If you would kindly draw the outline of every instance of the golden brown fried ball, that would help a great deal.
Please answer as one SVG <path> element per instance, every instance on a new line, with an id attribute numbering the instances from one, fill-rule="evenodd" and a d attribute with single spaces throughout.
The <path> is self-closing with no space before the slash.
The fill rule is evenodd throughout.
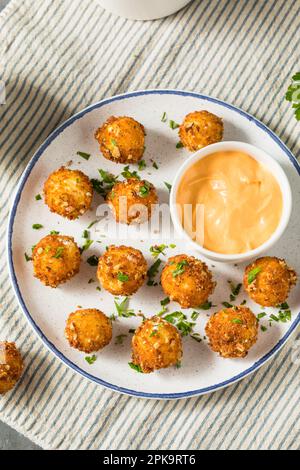
<path id="1" fill-rule="evenodd" d="M 208 145 L 221 141 L 223 137 L 223 122 L 221 118 L 207 111 L 203 110 L 201 111 L 196 111 L 188 114 L 181 125 L 179 131 L 179 136 L 182 143 L 188 150 L 194 152 Z"/>
<path id="2" fill-rule="evenodd" d="M 79 272 L 81 257 L 79 248 L 72 237 L 60 235 L 48 235 L 41 240 L 33 249 L 33 257 L 34 275 L 45 285 L 55 288 L 60 284 L 64 283 Z"/>
<path id="3" fill-rule="evenodd" d="M 252 346 L 256 343 L 258 331 L 258 321 L 256 317 L 250 309 L 243 306 L 223 309 L 211 316 L 205 328 L 206 334 L 209 340 L 209 344 L 212 350 L 218 353 L 225 358 L 236 358 L 245 357 Z"/>
<path id="4" fill-rule="evenodd" d="M 4 342 L 0 342 L 0 395 L 4 394 L 12 389 L 20 378 L 24 367 L 22 359 L 20 354 L 14 343 Z"/>
<path id="5" fill-rule="evenodd" d="M 56 213 L 71 220 L 73 220 L 84 214 L 91 206 L 93 194 L 93 187 L 88 177 L 82 172 L 78 170 L 73 170 L 62 167 L 49 176 L 44 185 L 44 189 L 45 201 L 51 211 Z"/>
<path id="6" fill-rule="evenodd" d="M 273 257 L 266 256 L 258 259 L 246 267 L 244 277 L 244 286 L 250 297 L 259 305 L 269 307 L 273 307 L 286 301 L 288 297 L 291 287 L 295 285 L 297 281 L 297 276 L 295 271 L 287 265 L 286 260 Z"/>
<path id="7" fill-rule="evenodd" d="M 67 320 L 65 331 L 65 335 L 70 344 L 70 346 L 86 353 L 90 353 L 98 351 L 108 345 L 112 337 L 112 327 L 110 319 L 103 313 L 99 310 L 95 309 L 81 309 L 83 310 L 78 310 L 70 314 Z"/>
<path id="8" fill-rule="evenodd" d="M 157 193 L 155 187 L 150 182 L 143 180 L 141 181 L 136 178 L 131 178 L 124 181 L 116 183 L 108 195 L 107 198 L 108 203 L 112 209 L 117 222 L 129 224 L 145 222 L 149 220 L 158 201 Z"/>
<path id="9" fill-rule="evenodd" d="M 155 316 L 147 320 L 136 330 L 132 340 L 132 360 L 134 364 L 139 366 L 144 373 L 149 373 L 155 370 L 169 367 L 178 363 L 182 357 L 182 344 L 181 337 L 176 327 L 165 320 L 158 316 Z"/>
<path id="10" fill-rule="evenodd" d="M 112 116 L 96 131 L 95 136 L 96 139 L 100 145 L 100 149 L 104 157 L 117 163 L 134 163 L 140 160 L 143 155 L 145 147 L 145 130 L 142 124 L 141 124 L 134 119 L 128 116 L 116 117 Z"/>
<path id="11" fill-rule="evenodd" d="M 147 264 L 142 252 L 132 247 L 124 246 L 118 246 L 111 245 L 103 255 L 99 259 L 97 274 L 97 276 L 103 288 L 114 295 L 131 295 L 139 289 L 145 281 L 147 273 Z"/>
<path id="12" fill-rule="evenodd" d="M 181 254 L 170 258 L 162 271 L 161 280 L 162 287 L 165 293 L 169 296 L 171 300 L 178 302 L 182 308 L 197 308 L 208 300 L 208 298 L 212 293 L 215 287 L 215 283 L 212 279 L 212 274 L 205 263 L 191 256 Z"/>

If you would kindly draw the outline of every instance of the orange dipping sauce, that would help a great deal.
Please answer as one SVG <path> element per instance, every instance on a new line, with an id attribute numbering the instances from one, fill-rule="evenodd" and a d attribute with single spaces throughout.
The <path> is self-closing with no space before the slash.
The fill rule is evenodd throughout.
<path id="1" fill-rule="evenodd" d="M 176 197 L 176 201 L 184 215 L 182 222 L 185 229 L 193 239 L 198 242 L 197 231 L 199 227 L 199 213 L 195 214 L 197 205 L 203 205 L 203 212 L 201 228 L 203 235 L 203 247 L 211 251 L 224 254 L 234 254 L 243 253 L 256 248 L 268 240 L 276 229 L 281 219 L 283 204 L 282 192 L 276 179 L 267 167 L 245 153 L 238 151 L 220 151 L 207 156 L 190 166 L 183 175 L 179 185 Z M 183 207 L 187 204 L 193 205 L 191 212 L 187 216 Z"/>

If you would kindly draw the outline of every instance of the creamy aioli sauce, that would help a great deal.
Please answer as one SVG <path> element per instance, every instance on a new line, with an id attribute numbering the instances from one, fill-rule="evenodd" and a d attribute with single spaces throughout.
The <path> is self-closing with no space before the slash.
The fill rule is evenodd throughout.
<path id="1" fill-rule="evenodd" d="M 183 225 L 193 238 L 197 240 L 196 234 L 196 204 L 204 204 L 204 241 L 203 246 L 207 249 L 218 253 L 229 254 L 236 254 L 245 252 L 256 248 L 269 239 L 278 226 L 282 213 L 283 200 L 281 190 L 277 181 L 267 167 L 245 153 L 237 151 L 220 151 L 212 154 L 200 160 L 187 169 L 182 178 L 177 192 L 176 201 L 181 207 L 182 213 L 184 204 L 192 204 L 191 214 L 183 217 Z M 192 227 L 194 234 L 186 227 Z"/>

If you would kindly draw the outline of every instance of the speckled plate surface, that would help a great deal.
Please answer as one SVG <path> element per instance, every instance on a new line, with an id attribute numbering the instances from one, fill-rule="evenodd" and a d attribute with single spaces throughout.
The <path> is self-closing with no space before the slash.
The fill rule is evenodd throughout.
<path id="1" fill-rule="evenodd" d="M 110 345 L 97 354 L 97 359 L 92 366 L 85 361 L 85 354 L 70 348 L 64 337 L 64 329 L 67 316 L 79 306 L 86 308 L 98 308 L 109 315 L 115 312 L 114 297 L 108 293 L 96 289 L 97 283 L 88 283 L 89 279 L 96 279 L 96 268 L 86 263 L 86 259 L 93 254 L 98 256 L 105 250 L 105 246 L 112 243 L 132 245 L 142 250 L 150 266 L 153 261 L 149 249 L 152 244 L 175 243 L 177 248 L 168 248 L 165 252 L 169 256 L 184 252 L 198 256 L 186 248 L 184 241 L 177 240 L 167 232 L 154 233 L 151 238 L 144 228 L 138 233 L 136 228 L 132 228 L 127 239 L 114 239 L 111 234 L 95 225 L 90 229 L 91 239 L 95 241 L 88 251 L 84 252 L 80 273 L 69 282 L 56 289 L 45 287 L 32 275 L 32 264 L 25 261 L 24 252 L 30 253 L 31 247 L 52 230 L 57 230 L 62 234 L 74 236 L 79 246 L 83 245 L 82 233 L 95 218 L 96 208 L 102 201 L 99 195 L 95 196 L 92 210 L 76 221 L 69 221 L 50 213 L 43 201 L 35 201 L 35 195 L 42 192 L 43 184 L 47 176 L 60 166 L 72 160 L 71 168 L 82 170 L 92 178 L 97 178 L 99 167 L 118 175 L 125 165 L 117 165 L 103 158 L 93 137 L 95 129 L 111 115 L 129 115 L 142 122 L 147 130 L 145 159 L 147 166 L 140 174 L 145 178 L 154 183 L 158 190 L 160 202 L 168 203 L 169 194 L 164 182 L 171 183 L 178 167 L 190 154 L 184 149 L 175 149 L 178 138 L 177 131 L 161 121 L 161 117 L 165 111 L 170 119 L 180 123 L 186 114 L 197 109 L 207 109 L 223 118 L 225 129 L 224 139 L 248 142 L 264 149 L 279 162 L 289 178 L 293 193 L 293 211 L 289 226 L 283 237 L 269 254 L 285 258 L 300 273 L 299 225 L 300 219 L 299 165 L 284 144 L 265 126 L 254 118 L 231 105 L 209 97 L 189 92 L 166 90 L 152 90 L 129 93 L 104 100 L 89 107 L 68 120 L 50 135 L 31 160 L 18 186 L 11 211 L 8 234 L 8 260 L 12 283 L 24 314 L 39 337 L 54 354 L 75 371 L 93 381 L 117 391 L 141 397 L 166 399 L 181 398 L 207 393 L 232 384 L 258 369 L 280 349 L 295 329 L 300 320 L 300 303 L 298 287 L 294 288 L 289 300 L 293 319 L 287 323 L 274 322 L 269 326 L 268 316 L 278 310 L 266 309 L 268 315 L 260 321 L 267 327 L 267 332 L 260 331 L 258 341 L 245 359 L 224 360 L 211 351 L 205 338 L 199 343 L 188 337 L 183 338 L 184 353 L 181 368 L 171 368 L 151 374 L 140 374 L 129 368 L 131 335 L 129 331 L 140 323 L 140 318 L 121 318 L 113 323 L 114 336 Z M 239 283 L 242 279 L 244 265 L 236 266 L 207 262 L 217 282 L 217 287 L 211 299 L 215 307 L 208 311 L 200 311 L 195 330 L 203 337 L 207 317 L 219 308 L 223 301 L 229 301 L 230 291 L 227 280 Z M 147 316 L 151 316 L 161 310 L 160 302 L 165 296 L 160 286 L 150 287 L 145 285 L 130 300 L 130 307 L 136 311 L 140 310 Z M 87 161 L 77 155 L 78 150 L 89 153 L 93 156 Z M 115 337 L 121 334 L 126 334 L 123 344 L 115 344 Z M 262 310 L 247 299 L 247 304 L 256 314 Z M 179 306 L 173 302 L 168 305 L 169 312 L 179 310 Z M 248 298 L 242 288 L 236 303 Z M 34 223 L 41 223 L 44 228 L 38 231 L 31 229 Z M 152 168 L 153 159 L 160 169 Z M 191 310 L 186 310 L 187 317 L 191 315 Z M 160 256 L 164 262 L 167 257 Z"/>

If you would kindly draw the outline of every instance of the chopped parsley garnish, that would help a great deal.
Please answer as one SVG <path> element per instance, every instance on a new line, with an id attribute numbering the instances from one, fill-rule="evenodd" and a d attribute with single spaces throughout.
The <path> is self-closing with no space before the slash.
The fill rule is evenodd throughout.
<path id="1" fill-rule="evenodd" d="M 169 247 L 173 249 L 176 248 L 176 244 L 170 244 Z"/>
<path id="2" fill-rule="evenodd" d="M 260 312 L 262 313 L 257 314 L 257 318 L 259 319 L 264 318 L 267 314 L 264 312 Z"/>
<path id="3" fill-rule="evenodd" d="M 223 304 L 222 305 L 226 307 L 227 308 L 233 308 L 233 305 L 225 301 L 221 303 Z"/>
<path id="4" fill-rule="evenodd" d="M 267 332 L 267 327 L 263 325 L 260 326 L 261 331 L 265 332 L 266 330 Z"/>
<path id="5" fill-rule="evenodd" d="M 212 302 L 208 301 L 205 302 L 198 307 L 199 309 L 204 310 L 209 310 L 212 306 Z"/>
<path id="6" fill-rule="evenodd" d="M 78 151 L 77 154 L 79 156 L 85 159 L 86 160 L 90 160 L 88 159 L 92 156 L 89 154 L 84 152 Z"/>
<path id="7" fill-rule="evenodd" d="M 140 366 L 141 365 L 137 365 L 131 362 L 128 363 L 128 364 L 130 368 L 131 368 L 137 372 L 139 373 L 143 373 L 143 371 Z"/>
<path id="8" fill-rule="evenodd" d="M 182 367 L 182 365 L 180 361 L 178 361 L 175 365 L 176 368 L 178 369 Z"/>
<path id="9" fill-rule="evenodd" d="M 117 143 L 115 139 L 111 139 L 111 143 L 113 146 L 117 146 Z"/>
<path id="10" fill-rule="evenodd" d="M 33 229 L 38 230 L 44 227 L 43 226 L 42 224 L 33 224 L 32 227 Z"/>
<path id="11" fill-rule="evenodd" d="M 199 316 L 199 312 L 195 311 L 193 311 L 191 315 L 191 319 L 193 320 L 197 320 L 197 319 Z"/>
<path id="12" fill-rule="evenodd" d="M 270 319 L 276 322 L 279 322 L 279 319 L 276 315 L 272 314 L 270 315 Z"/>
<path id="13" fill-rule="evenodd" d="M 99 258 L 95 255 L 93 255 L 87 259 L 87 263 L 91 266 L 97 266 L 98 264 Z"/>
<path id="14" fill-rule="evenodd" d="M 36 200 L 38 201 L 42 199 L 42 196 L 39 194 L 38 193 L 35 197 Z"/>
<path id="15" fill-rule="evenodd" d="M 86 356 L 85 359 L 88 364 L 91 365 L 95 362 L 97 358 L 96 355 L 92 355 L 94 356 Z"/>
<path id="16" fill-rule="evenodd" d="M 160 254 L 165 255 L 165 254 L 164 250 L 169 247 L 168 246 L 164 244 L 160 244 L 162 245 L 155 245 L 150 247 L 150 251 L 153 257 L 156 258 L 160 255 Z"/>
<path id="17" fill-rule="evenodd" d="M 153 166 L 152 164 L 153 168 L 155 168 L 157 171 L 159 168 L 156 162 L 153 162 Z"/>
<path id="18" fill-rule="evenodd" d="M 157 259 L 151 266 L 148 270 L 147 273 L 148 280 L 147 285 L 149 286 L 153 286 L 155 277 L 157 274 L 160 266 L 162 262 L 160 259 Z"/>
<path id="19" fill-rule="evenodd" d="M 129 329 L 128 331 L 130 334 L 134 334 L 135 333 L 135 329 L 131 328 L 133 329 Z"/>
<path id="20" fill-rule="evenodd" d="M 179 149 L 183 148 L 183 143 L 180 141 L 176 144 L 176 148 Z"/>
<path id="21" fill-rule="evenodd" d="M 26 252 L 25 251 L 24 255 L 26 262 L 32 261 L 32 257 L 28 256 Z"/>
<path id="22" fill-rule="evenodd" d="M 171 129 L 174 130 L 180 127 L 180 125 L 173 120 L 170 120 L 169 123 Z"/>
<path id="23" fill-rule="evenodd" d="M 161 122 L 165 123 L 167 120 L 167 114 L 168 113 L 164 112 L 161 118 Z"/>
<path id="24" fill-rule="evenodd" d="M 182 336 L 186 336 L 192 333 L 193 332 L 193 328 L 196 324 L 194 322 L 190 322 L 188 321 L 186 316 L 183 312 L 179 311 L 177 311 L 168 314 L 163 317 L 163 319 L 176 326 L 181 332 Z"/>
<path id="25" fill-rule="evenodd" d="M 279 311 L 278 315 L 279 319 L 279 321 L 285 323 L 289 321 L 291 321 L 291 310 L 282 310 L 284 311 Z"/>
<path id="26" fill-rule="evenodd" d="M 184 273 L 185 271 L 185 266 L 189 265 L 187 264 L 189 263 L 185 260 L 182 260 L 176 264 L 176 268 L 173 272 L 172 275 L 174 278 Z"/>
<path id="27" fill-rule="evenodd" d="M 80 248 L 80 252 L 82 253 L 87 250 L 88 250 L 93 243 L 93 240 L 87 239 L 89 240 L 86 240 L 85 244 Z"/>
<path id="28" fill-rule="evenodd" d="M 64 251 L 64 247 L 58 247 L 54 256 L 54 258 L 58 259 L 62 257 Z"/>
<path id="29" fill-rule="evenodd" d="M 101 196 L 106 197 L 107 195 L 115 184 L 117 182 L 118 176 L 114 176 L 114 175 L 104 170 L 100 169 L 99 168 L 99 173 L 101 177 L 101 180 L 97 179 L 91 179 L 91 182 L 95 191 L 101 195 Z"/>
<path id="30" fill-rule="evenodd" d="M 245 305 L 247 302 L 247 301 L 245 298 L 241 303 L 241 305 Z"/>
<path id="31" fill-rule="evenodd" d="M 91 278 L 90 280 L 89 278 L 88 284 L 94 283 L 95 281 L 95 280 Z"/>
<path id="32" fill-rule="evenodd" d="M 191 338 L 198 342 L 201 342 L 202 341 L 201 337 L 199 333 L 193 333 L 189 336 L 191 336 Z"/>
<path id="33" fill-rule="evenodd" d="M 122 345 L 124 341 L 124 338 L 128 337 L 127 336 L 126 334 L 119 334 L 121 335 L 116 336 L 115 340 L 115 344 L 118 345 Z"/>
<path id="34" fill-rule="evenodd" d="M 126 166 L 125 166 L 122 173 L 121 173 L 124 178 L 126 179 L 135 178 L 139 180 L 140 180 L 140 176 L 138 175 L 137 171 L 130 171 L 129 169 L 129 165 L 128 165 Z"/>
<path id="35" fill-rule="evenodd" d="M 231 320 L 233 322 L 231 323 L 238 324 L 243 324 L 243 321 L 242 320 L 238 318 L 235 318 Z"/>
<path id="36" fill-rule="evenodd" d="M 122 282 L 127 282 L 129 279 L 128 275 L 125 274 L 121 272 L 118 272 L 117 277 L 118 280 Z"/>
<path id="37" fill-rule="evenodd" d="M 53 230 L 52 230 L 50 233 L 50 235 L 57 235 L 61 232 Z"/>
<path id="38" fill-rule="evenodd" d="M 97 286 L 96 289 L 97 291 L 101 291 L 101 287 L 99 286 Z"/>
<path id="39" fill-rule="evenodd" d="M 149 195 L 150 189 L 151 188 L 148 182 L 144 181 L 143 185 L 139 188 L 139 193 L 141 197 L 147 197 Z"/>
<path id="40" fill-rule="evenodd" d="M 259 267 L 255 267 L 257 268 L 253 268 L 248 274 L 248 284 L 250 284 L 256 279 L 257 275 L 261 272 L 261 268 Z"/>
<path id="41" fill-rule="evenodd" d="M 145 160 L 140 160 L 138 164 L 138 169 L 139 171 L 143 171 L 146 167 L 146 163 Z"/>
<path id="42" fill-rule="evenodd" d="M 170 192 L 171 192 L 172 186 L 172 185 L 167 182 L 164 182 L 165 185 L 169 191 Z"/>
<path id="43" fill-rule="evenodd" d="M 230 280 L 229 283 L 232 295 L 234 296 L 238 296 L 239 293 L 242 286 L 242 284 L 240 283 L 236 285 L 234 285 Z"/>
<path id="44" fill-rule="evenodd" d="M 118 316 L 121 317 L 127 318 L 135 315 L 134 311 L 132 309 L 128 309 L 128 297 L 125 297 L 121 303 L 120 302 L 119 304 L 115 298 L 114 302 L 117 312 Z"/>
<path id="45" fill-rule="evenodd" d="M 166 298 L 160 301 L 160 304 L 163 306 L 165 306 L 169 304 L 170 303 L 170 299 L 171 298 L 167 297 Z"/>
<path id="46" fill-rule="evenodd" d="M 294 109 L 295 117 L 299 122 L 300 120 L 300 72 L 297 72 L 292 78 L 292 82 L 289 87 L 285 96 L 286 100 L 292 103 L 292 108 Z"/>
<path id="47" fill-rule="evenodd" d="M 92 228 L 98 221 L 99 220 L 95 220 L 93 221 L 89 224 L 88 229 Z"/>
<path id="48" fill-rule="evenodd" d="M 279 308 L 281 310 L 288 310 L 290 308 L 288 304 L 286 303 L 288 302 L 285 302 L 281 304 L 276 307 Z"/>
<path id="49" fill-rule="evenodd" d="M 83 235 L 82 233 L 82 238 L 89 239 L 89 234 L 88 230 L 84 230 Z"/>

